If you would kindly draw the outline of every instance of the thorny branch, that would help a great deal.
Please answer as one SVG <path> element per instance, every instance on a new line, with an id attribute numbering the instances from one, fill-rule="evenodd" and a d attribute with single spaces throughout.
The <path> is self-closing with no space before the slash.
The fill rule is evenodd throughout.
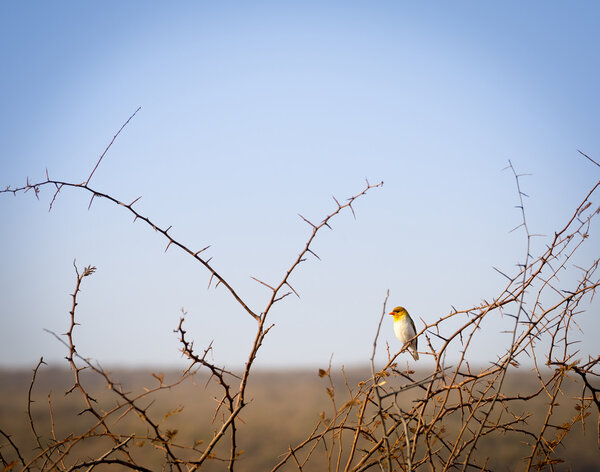
<path id="1" fill-rule="evenodd" d="M 178 381 L 165 385 L 161 376 L 154 376 L 161 381 L 159 386 L 134 396 L 128 393 L 101 367 L 80 356 L 75 346 L 76 308 L 78 304 L 77 298 L 84 278 L 94 273 L 95 267 L 87 266 L 81 274 L 74 262 L 76 281 L 70 313 L 70 327 L 66 334 L 67 342 L 52 332 L 68 349 L 67 359 L 74 374 L 74 382 L 67 394 L 78 389 L 86 407 L 81 413 L 91 414 L 94 420 L 83 434 L 57 439 L 53 421 L 51 425 L 52 442 L 44 446 L 36 429 L 30 412 L 31 428 L 39 450 L 38 454 L 27 462 L 21 460 L 26 469 L 34 467 L 44 470 L 48 467 L 69 470 L 85 468 L 91 469 L 99 464 L 115 464 L 139 470 L 146 470 L 128 451 L 127 445 L 134 436 L 121 434 L 114 429 L 114 423 L 129 413 L 135 413 L 147 427 L 147 435 L 135 436 L 139 440 L 151 440 L 155 447 L 163 451 L 165 463 L 169 469 L 182 470 L 182 466 L 191 471 L 199 469 L 206 460 L 223 460 L 214 454 L 215 448 L 229 431 L 230 453 L 227 461 L 228 469 L 232 471 L 239 453 L 237 443 L 238 419 L 240 412 L 247 406 L 246 392 L 251 370 L 258 351 L 273 325 L 266 325 L 267 317 L 273 305 L 291 293 L 298 294 L 291 284 L 291 276 L 309 253 L 319 258 L 310 247 L 319 232 L 324 227 L 331 228 L 331 220 L 347 208 L 355 215 L 353 204 L 370 190 L 383 184 L 372 185 L 367 181 L 365 188 L 342 204 L 336 200 L 337 207 L 318 224 L 310 223 L 312 230 L 306 243 L 278 284 L 270 285 L 256 279 L 270 290 L 272 295 L 259 315 L 246 303 L 238 293 L 210 264 L 211 259 L 201 255 L 209 246 L 199 250 L 193 250 L 169 234 L 171 227 L 165 228 L 159 226 L 133 207 L 140 197 L 128 203 L 90 187 L 89 182 L 103 159 L 121 132 L 139 110 L 139 107 L 120 128 L 100 157 L 85 182 L 79 183 L 51 179 L 46 171 L 46 180 L 31 184 L 28 178 L 26 186 L 15 188 L 8 187 L 0 193 L 26 193 L 31 189 L 39 200 L 40 189 L 49 186 L 54 187 L 55 191 L 49 206 L 50 211 L 61 190 L 67 188 L 82 190 L 91 194 L 90 206 L 94 198 L 103 198 L 125 209 L 134 215 L 134 221 L 140 220 L 163 236 L 167 241 L 166 250 L 172 245 L 179 248 L 199 262 L 209 271 L 211 281 L 215 279 L 227 289 L 232 296 L 257 323 L 257 329 L 254 340 L 242 373 L 238 375 L 218 366 L 208 359 L 207 355 L 211 350 L 211 345 L 200 355 L 195 352 L 193 342 L 189 340 L 183 326 L 184 320 L 183 316 L 176 330 L 183 353 L 191 362 Z M 191 446 L 178 443 L 174 440 L 176 433 L 162 428 L 159 422 L 152 418 L 148 405 L 144 405 L 143 401 L 159 390 L 172 388 L 197 372 L 198 368 L 207 368 L 222 390 L 223 395 L 215 411 L 213 422 L 222 409 L 225 413 L 220 426 L 206 446 L 199 449 L 200 442 Z M 113 408 L 96 407 L 97 400 L 90 395 L 82 380 L 82 373 L 85 369 L 101 377 L 118 399 Z M 76 445 L 96 438 L 110 438 L 113 444 L 112 448 L 96 459 L 80 461 L 69 467 L 65 466 L 65 459 L 73 456 Z M 108 458 L 114 453 L 121 453 L 122 459 Z M 185 459 L 179 455 L 177 451 L 187 451 Z M 20 455 L 20 451 L 15 443 L 12 449 Z M 290 288 L 291 292 L 281 293 L 284 287 Z M 30 386 L 30 394 L 35 380 L 35 373 Z M 237 380 L 239 384 L 235 389 L 232 382 Z M 197 457 L 189 456 L 190 452 L 197 453 Z M 33 403 L 30 396 L 28 407 Z"/>
<path id="2" fill-rule="evenodd" d="M 517 228 L 524 228 L 526 239 L 525 257 L 514 276 L 497 269 L 509 282 L 492 300 L 464 310 L 453 309 L 450 313 L 428 324 L 424 321 L 418 336 L 425 337 L 435 365 L 433 371 L 423 379 L 418 379 L 411 370 L 401 370 L 396 363 L 401 351 L 388 356 L 387 362 L 377 373 L 372 366 L 372 377 L 350 393 L 350 399 L 339 408 L 330 422 L 318 424 L 308 437 L 296 447 L 291 447 L 273 471 L 283 466 L 291 457 L 323 438 L 335 438 L 334 446 L 347 451 L 332 467 L 336 470 L 359 471 L 379 466 L 399 470 L 444 470 L 457 469 L 490 470 L 490 457 L 478 453 L 480 445 L 499 434 L 517 437 L 523 447 L 526 470 L 539 469 L 560 462 L 558 445 L 562 443 L 576 421 L 584 422 L 591 404 L 596 406 L 600 426 L 600 389 L 589 380 L 600 376 L 600 357 L 590 358 L 585 364 L 576 359 L 577 351 L 572 350 L 571 332 L 584 303 L 590 303 L 600 283 L 597 270 L 600 261 L 596 259 L 586 266 L 569 266 L 578 250 L 587 242 L 592 221 L 600 214 L 600 209 L 593 210 L 590 198 L 600 185 L 600 181 L 593 186 L 562 229 L 555 234 L 551 242 L 539 256 L 533 258 L 531 241 L 534 235 L 529 232 L 520 177 L 509 161 L 516 183 L 522 222 Z M 472 369 L 467 359 L 469 348 L 476 336 L 491 336 L 485 332 L 488 320 L 496 314 L 512 323 L 506 351 L 496 360 L 478 370 Z M 570 373 L 578 374 L 591 397 L 582 396 L 577 405 L 577 414 L 568 423 L 554 424 L 560 416 L 558 396 L 564 395 L 563 384 L 565 379 L 574 380 Z M 505 385 L 510 370 L 520 368 L 519 359 L 527 356 L 532 359 L 539 385 L 528 392 L 512 393 Z M 520 406 L 543 396 L 549 399 L 546 414 L 539 424 Z M 445 364 L 446 353 L 460 345 L 458 362 L 453 367 Z M 567 271 L 579 271 L 582 275 L 574 287 L 566 288 L 564 283 L 574 278 L 566 275 Z M 539 353 L 546 350 L 546 367 L 559 367 L 551 372 L 538 365 Z M 398 393 L 412 391 L 412 404 L 400 403 Z M 352 441 L 344 442 L 336 431 L 353 431 Z M 451 331 L 445 328 L 458 321 L 459 328 Z"/>
<path id="3" fill-rule="evenodd" d="M 496 269 L 507 281 L 493 299 L 462 310 L 454 309 L 428 323 L 424 319 L 418 335 L 434 368 L 415 372 L 398 366 L 403 350 L 388 352 L 385 364 L 376 369 L 375 357 L 383 314 L 373 344 L 370 376 L 353 386 L 343 372 L 345 390 L 337 387 L 330 367 L 318 373 L 326 381 L 333 414 L 323 415 L 305 439 L 284 451 L 273 472 L 289 464 L 301 471 L 318 462 L 321 451 L 329 470 L 362 471 L 378 467 L 382 470 L 493 470 L 492 459 L 481 452 L 481 444 L 500 435 L 517 437 L 522 442 L 527 470 L 551 467 L 560 460 L 557 449 L 576 422 L 584 423 L 594 405 L 600 422 L 600 388 L 594 383 L 600 375 L 600 355 L 582 362 L 574 348 L 573 329 L 599 285 L 598 260 L 573 266 L 574 257 L 588 241 L 592 223 L 600 211 L 592 209 L 591 197 L 600 185 L 600 180 L 590 190 L 561 230 L 555 233 L 547 247 L 536 256 L 532 254 L 532 238 L 526 216 L 521 176 L 509 162 L 517 187 L 521 223 L 526 239 L 525 257 L 514 272 Z M 336 208 L 318 223 L 299 216 L 311 229 L 305 244 L 278 281 L 270 283 L 251 277 L 272 293 L 261 311 L 252 308 L 203 255 L 210 245 L 196 251 L 169 234 L 171 226 L 163 228 L 133 207 L 140 197 L 128 203 L 89 186 L 90 180 L 113 143 L 138 111 L 139 107 L 115 134 L 83 184 L 52 179 L 46 170 L 46 180 L 0 191 L 16 195 L 30 191 L 39 199 L 42 187 L 55 189 L 48 208 L 53 207 L 61 190 L 71 188 L 91 194 L 91 201 L 99 197 L 119 206 L 166 238 L 166 250 L 175 245 L 201 264 L 218 285 L 223 285 L 237 303 L 256 321 L 256 331 L 244 367 L 235 372 L 211 360 L 212 344 L 198 352 L 184 327 L 185 312 L 175 330 L 183 353 L 190 363 L 177 380 L 165 383 L 163 376 L 154 374 L 160 385 L 136 393 L 127 391 L 103 368 L 80 355 L 76 346 L 77 306 L 82 282 L 96 270 L 89 265 L 81 272 L 74 262 L 76 276 L 68 331 L 61 337 L 52 333 L 65 346 L 74 381 L 66 393 L 78 392 L 85 407 L 79 416 L 87 421 L 82 431 L 62 436 L 56 431 L 50 395 L 47 402 L 51 417 L 47 439 L 34 416 L 34 384 L 43 359 L 35 367 L 27 397 L 27 415 L 36 450 L 28 452 L 0 427 L 0 462 L 6 470 L 92 470 L 102 464 L 143 471 L 157 469 L 133 452 L 131 445 L 147 445 L 162 454 L 163 470 L 195 471 L 209 461 L 223 462 L 233 472 L 240 455 L 241 413 L 248 404 L 247 390 L 256 356 L 273 325 L 267 323 L 272 306 L 291 294 L 299 295 L 292 285 L 292 275 L 309 255 L 319 258 L 311 246 L 319 233 L 343 210 L 356 216 L 353 204 L 371 190 L 384 184 L 366 184 L 362 191 L 341 203 L 334 197 Z M 160 391 L 170 391 L 203 369 L 221 392 L 211 421 L 215 428 L 211 439 L 184 443 L 152 409 L 152 397 Z M 488 329 L 492 318 L 506 320 L 508 338 L 505 350 L 487 364 L 474 369 L 469 362 L 470 346 Z M 559 402 L 566 381 L 581 381 L 582 392 L 575 417 L 558 425 Z M 528 391 L 511 392 L 505 382 L 527 356 L 539 383 Z M 90 374 L 102 379 L 114 401 L 110 403 L 93 397 L 85 382 Z M 539 422 L 520 406 L 537 398 L 547 399 L 545 417 Z M 143 432 L 123 431 L 119 426 L 122 418 L 136 416 L 143 427 Z M 100 455 L 80 456 L 83 445 L 95 441 L 104 446 Z M 445 363 L 450 352 L 460 353 L 451 366 Z M 575 271 L 579 277 L 576 282 L 568 275 Z M 385 314 L 389 291 L 382 306 Z M 594 165 L 597 161 L 582 153 Z"/>

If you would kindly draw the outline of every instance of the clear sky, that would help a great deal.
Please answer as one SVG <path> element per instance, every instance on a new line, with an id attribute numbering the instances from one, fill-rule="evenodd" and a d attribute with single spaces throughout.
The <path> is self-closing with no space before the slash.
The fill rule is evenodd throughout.
<path id="1" fill-rule="evenodd" d="M 335 208 L 331 195 L 341 199 L 361 191 L 365 178 L 386 183 L 356 204 L 357 219 L 343 213 L 314 246 L 322 261 L 309 260 L 292 279 L 301 299 L 289 297 L 272 311 L 273 327 L 258 357 L 259 366 L 326 365 L 332 353 L 338 365 L 367 362 L 386 290 L 390 289 L 389 307 L 402 304 L 413 314 L 418 326 L 448 313 L 451 305 L 463 309 L 495 296 L 504 282 L 491 266 L 513 273 L 524 254 L 523 232 L 508 232 L 520 222 L 513 176 L 503 170 L 509 158 L 519 171 L 533 174 L 523 180 L 531 232 L 549 235 L 562 226 L 600 174 L 577 150 L 600 159 L 600 4 L 596 2 L 403 2 L 306 1 L 274 2 L 46 2 L 3 2 L 0 6 L 0 186 L 15 186 L 46 177 L 83 182 L 115 132 L 138 107 L 143 107 L 115 143 L 93 177 L 92 186 L 127 202 L 143 196 L 135 207 L 193 248 L 209 245 L 214 267 L 259 310 L 269 293 L 249 276 L 275 283 L 297 255 L 310 232 L 297 213 L 317 221 Z M 165 241 L 119 207 L 97 199 L 88 212 L 88 194 L 64 190 L 49 214 L 50 190 L 42 190 L 39 203 L 33 195 L 0 195 L 0 365 L 32 366 L 42 356 L 56 365 L 66 352 L 43 328 L 65 333 L 75 279 L 72 263 L 97 266 L 97 273 L 86 280 L 80 298 L 76 343 L 80 353 L 108 365 L 176 365 L 182 362 L 174 332 L 183 306 L 188 313 L 188 331 L 199 349 L 214 340 L 214 360 L 233 366 L 247 358 L 255 324 L 221 288 L 207 290 L 209 273 L 173 247 L 164 253 Z M 597 353 L 598 309 L 581 316 L 583 352 Z M 499 323 L 473 354 L 477 360 L 493 360 L 491 353 L 507 347 Z M 588 260 L 598 257 L 597 236 L 582 251 Z M 390 323 L 381 337 L 396 346 Z"/>

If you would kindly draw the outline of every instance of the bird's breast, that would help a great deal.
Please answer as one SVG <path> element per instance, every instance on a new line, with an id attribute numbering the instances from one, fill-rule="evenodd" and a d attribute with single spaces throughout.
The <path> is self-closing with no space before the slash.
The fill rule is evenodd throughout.
<path id="1" fill-rule="evenodd" d="M 396 336 L 401 342 L 406 343 L 410 339 L 414 337 L 416 333 L 415 333 L 410 324 L 406 319 L 394 321 L 394 331 Z"/>

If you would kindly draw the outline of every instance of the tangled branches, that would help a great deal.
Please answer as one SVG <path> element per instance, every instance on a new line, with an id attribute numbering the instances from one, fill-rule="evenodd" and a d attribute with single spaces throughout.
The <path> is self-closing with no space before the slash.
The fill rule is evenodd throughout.
<path id="1" fill-rule="evenodd" d="M 597 271 L 600 260 L 596 258 L 584 267 L 568 267 L 576 253 L 587 240 L 592 220 L 598 217 L 600 209 L 592 210 L 590 198 L 600 184 L 596 183 L 543 253 L 535 258 L 531 255 L 531 236 L 527 224 L 519 175 L 509 162 L 517 185 L 522 221 L 526 236 L 526 255 L 517 273 L 511 276 L 502 273 L 508 282 L 492 301 L 465 310 L 456 310 L 423 327 L 418 334 L 427 341 L 427 348 L 423 353 L 433 360 L 434 368 L 424 376 L 400 367 L 397 362 L 400 353 L 388 354 L 387 364 L 376 372 L 373 363 L 379 328 L 374 343 L 371 378 L 346 392 L 348 401 L 338 408 L 334 400 L 332 417 L 321 421 L 306 439 L 288 452 L 272 472 L 279 470 L 287 463 L 293 461 L 300 471 L 310 463 L 319 443 L 326 449 L 331 469 L 358 472 L 375 467 L 384 470 L 440 470 L 459 469 L 494 470 L 488 455 L 477 453 L 478 449 L 486 450 L 492 441 L 516 439 L 523 445 L 520 449 L 525 470 L 542 469 L 561 462 L 557 448 L 577 421 L 583 423 L 593 407 L 600 427 L 599 388 L 594 386 L 600 374 L 600 356 L 582 361 L 574 349 L 573 328 L 584 304 L 591 301 L 600 283 Z M 493 335 L 486 328 L 486 322 L 498 315 L 512 324 L 508 332 L 510 339 L 504 354 L 481 369 L 471 368 L 466 356 L 476 337 Z M 582 379 L 580 395 L 575 398 L 575 415 L 566 421 L 558 410 L 565 383 L 578 376 Z M 519 359 L 527 359 L 532 365 L 538 383 L 509 389 L 505 385 L 510 371 L 519 368 Z M 523 406 L 536 399 L 546 400 L 547 408 L 544 416 L 536 415 Z M 569 270 L 579 272 L 573 286 L 565 287 L 558 276 Z M 460 354 L 456 365 L 446 365 L 446 354 L 457 346 Z M 451 323 L 458 323 L 459 329 L 450 330 Z M 380 325 L 387 311 L 385 302 Z M 329 369 L 322 374 L 332 378 Z"/>
<path id="2" fill-rule="evenodd" d="M 232 286 L 212 267 L 210 259 L 205 259 L 202 254 L 207 248 L 193 250 L 169 234 L 170 228 L 161 228 L 134 208 L 137 199 L 129 204 L 93 188 L 88 183 L 108 150 L 125 125 L 133 118 L 135 112 L 118 132 L 100 158 L 85 182 L 77 183 L 51 179 L 46 171 L 46 180 L 16 188 L 7 188 L 0 192 L 16 194 L 32 191 L 38 199 L 42 187 L 54 187 L 54 194 L 50 202 L 50 209 L 63 188 L 72 188 L 84 191 L 91 195 L 90 206 L 95 198 L 104 198 L 134 214 L 134 221 L 140 220 L 167 239 L 166 251 L 171 246 L 178 247 L 205 267 L 210 274 L 209 287 L 213 280 L 226 288 L 232 296 L 256 322 L 254 340 L 241 375 L 234 374 L 208 360 L 209 346 L 200 355 L 195 351 L 193 342 L 187 339 L 183 316 L 176 328 L 184 355 L 191 363 L 176 382 L 166 383 L 158 376 L 159 386 L 134 395 L 126 391 L 101 367 L 79 355 L 74 342 L 74 330 L 77 325 L 76 317 L 77 297 L 84 278 L 94 273 L 95 267 L 86 267 L 81 274 L 75 265 L 77 276 L 70 315 L 71 323 L 64 340 L 53 332 L 52 334 L 69 349 L 67 359 L 74 376 L 73 384 L 67 391 L 68 395 L 78 390 L 86 406 L 78 415 L 89 415 L 93 419 L 85 431 L 59 439 L 54 433 L 54 424 L 50 425 L 52 433 L 45 443 L 38 432 L 30 413 L 31 428 L 37 446 L 38 454 L 26 459 L 8 433 L 0 430 L 24 470 L 66 470 L 91 469 L 100 464 L 116 464 L 136 470 L 147 470 L 130 451 L 129 444 L 132 440 L 150 442 L 153 447 L 162 451 L 165 466 L 170 470 L 196 470 L 209 460 L 224 461 L 232 471 L 239 455 L 236 437 L 240 412 L 247 406 L 246 393 L 249 379 L 257 353 L 272 326 L 267 324 L 269 313 L 275 304 L 291 294 L 298 294 L 291 284 L 291 276 L 305 260 L 309 253 L 317 257 L 310 247 L 318 234 L 325 227 L 331 229 L 330 221 L 342 211 L 349 210 L 354 214 L 353 203 L 372 189 L 383 186 L 383 182 L 372 185 L 368 181 L 362 191 L 341 203 L 334 197 L 336 208 L 317 224 L 299 215 L 312 229 L 304 247 L 276 285 L 254 279 L 271 290 L 271 295 L 265 307 L 258 311 L 252 310 Z M 220 426 L 206 445 L 202 440 L 190 445 L 177 443 L 176 432 L 161 427 L 160 421 L 152 417 L 146 400 L 158 391 L 171 388 L 195 374 L 201 368 L 208 369 L 223 392 L 214 414 L 214 419 L 221 418 Z M 81 375 L 84 370 L 88 370 L 102 378 L 108 387 L 116 396 L 115 404 L 109 409 L 99 408 L 85 386 Z M 84 460 L 77 458 L 76 447 L 85 441 L 110 439 L 111 446 L 96 459 Z M 116 425 L 123 416 L 136 414 L 144 426 L 146 432 L 134 434 L 121 431 Z M 216 454 L 215 449 L 223 440 L 228 434 L 230 451 L 226 459 Z M 0 456 L 5 467 L 14 467 L 17 463 Z M 35 381 L 35 373 L 31 384 L 30 393 Z"/>
<path id="3" fill-rule="evenodd" d="M 387 296 L 374 340 L 370 375 L 355 385 L 345 377 L 343 394 L 339 393 L 330 368 L 318 374 L 328 381 L 327 393 L 333 408 L 329 416 L 324 413 L 306 438 L 283 453 L 272 470 L 307 469 L 324 457 L 329 470 L 362 471 L 377 468 L 381 470 L 494 470 L 485 446 L 499 437 L 516 437 L 523 445 L 524 469 L 551 467 L 560 459 L 556 450 L 578 420 L 582 425 L 592 411 L 600 415 L 600 390 L 597 384 L 600 356 L 581 360 L 573 346 L 573 327 L 598 286 L 598 258 L 582 267 L 571 268 L 574 255 L 587 241 L 592 221 L 600 211 L 592 209 L 591 197 L 600 184 L 595 185 L 541 254 L 533 256 L 519 176 L 510 162 L 517 188 L 526 240 L 525 256 L 516 273 L 508 275 L 497 269 L 508 281 L 492 300 L 467 309 L 456 309 L 423 326 L 419 333 L 422 357 L 429 358 L 431 369 L 417 372 L 399 367 L 399 353 L 388 352 L 384 366 L 375 365 L 380 328 L 386 314 Z M 335 199 L 335 208 L 317 224 L 299 215 L 310 226 L 310 233 L 298 255 L 275 283 L 254 279 L 269 290 L 269 298 L 260 310 L 252 308 L 214 267 L 202 249 L 192 249 L 134 208 L 137 199 L 129 204 L 89 186 L 91 178 L 112 143 L 133 115 L 114 137 L 85 182 L 77 183 L 51 179 L 46 172 L 46 180 L 0 191 L 15 194 L 32 191 L 38 199 L 42 188 L 53 188 L 50 209 L 63 188 L 71 188 L 87 193 L 92 199 L 103 198 L 124 209 L 166 239 L 166 250 L 174 245 L 203 266 L 217 286 L 221 284 L 255 322 L 253 341 L 245 363 L 237 372 L 220 366 L 209 356 L 213 345 L 197 351 L 184 326 L 185 312 L 174 331 L 189 365 L 175 380 L 155 375 L 158 385 L 137 391 L 126 389 L 105 369 L 81 355 L 76 347 L 77 299 L 82 283 L 95 272 L 95 267 L 75 268 L 76 278 L 68 330 L 63 337 L 52 333 L 65 347 L 73 381 L 65 394 L 78 395 L 80 424 L 76 431 L 58 431 L 52 399 L 48 396 L 50 423 L 44 432 L 32 412 L 32 393 L 43 359 L 36 365 L 28 392 L 27 411 L 33 451 L 17 443 L 1 424 L 0 461 L 6 470 L 89 470 L 114 466 L 140 471 L 155 470 L 158 462 L 163 470 L 192 471 L 214 465 L 233 471 L 241 454 L 238 435 L 243 424 L 240 414 L 248 405 L 248 386 L 256 356 L 270 331 L 269 317 L 272 307 L 290 295 L 299 295 L 292 285 L 292 276 L 309 255 L 317 256 L 311 248 L 316 237 L 342 211 L 354 212 L 353 203 L 384 183 L 372 185 L 367 181 L 362 190 L 342 203 Z M 193 378 L 199 372 L 208 372 L 210 384 L 219 391 L 212 419 L 208 422 L 212 432 L 187 442 L 168 421 L 183 410 L 183 405 L 163 414 L 152 409 L 153 398 Z M 470 367 L 468 354 L 476 339 L 485 333 L 489 320 L 502 317 L 510 337 L 504 352 L 486 366 Z M 567 422 L 558 419 L 559 399 L 568 378 L 581 380 L 576 412 Z M 534 388 L 507 389 L 511 370 L 516 370 L 525 359 L 532 365 L 537 382 Z M 545 398 L 547 406 L 543 418 L 535 417 L 523 405 L 535 398 Z M 100 379 L 110 392 L 102 398 L 93 397 L 89 384 L 93 378 Z M 577 270 L 577 280 L 566 287 L 560 274 Z M 452 366 L 446 360 L 453 352 L 460 352 Z M 204 423 L 208 418 L 189 418 L 192 422 Z"/>

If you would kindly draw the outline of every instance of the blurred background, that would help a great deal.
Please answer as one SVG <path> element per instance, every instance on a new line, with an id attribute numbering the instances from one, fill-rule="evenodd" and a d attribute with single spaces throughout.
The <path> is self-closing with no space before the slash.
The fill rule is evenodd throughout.
<path id="1" fill-rule="evenodd" d="M 497 295 L 506 283 L 493 267 L 513 275 L 525 256 L 525 232 L 509 231 L 521 222 L 514 176 L 504 169 L 510 159 L 518 172 L 532 174 L 521 180 L 530 232 L 545 235 L 534 240 L 532 255 L 539 255 L 555 232 L 563 227 L 600 174 L 577 150 L 599 160 L 600 6 L 595 2 L 452 2 L 176 2 L 4 2 L 0 7 L 0 143 L 0 185 L 14 187 L 50 178 L 83 183 L 114 134 L 138 107 L 142 108 L 122 132 L 91 179 L 91 187 L 128 203 L 142 195 L 135 208 L 193 250 L 205 247 L 215 269 L 260 313 L 271 293 L 249 277 L 277 284 L 305 243 L 311 229 L 297 214 L 317 222 L 336 208 L 332 195 L 341 200 L 362 191 L 366 180 L 385 183 L 355 203 L 356 221 L 350 212 L 339 215 L 313 246 L 321 261 L 311 258 L 291 277 L 300 298 L 288 297 L 273 309 L 270 320 L 274 325 L 256 359 L 259 367 L 325 366 L 333 354 L 333 364 L 358 365 L 368 361 L 387 289 L 391 290 L 388 308 L 405 305 L 419 328 L 456 308 L 465 309 Z M 89 194 L 63 188 L 50 213 L 51 188 L 43 188 L 37 201 L 33 194 L 0 196 L 0 366 L 31 368 L 42 355 L 52 365 L 62 365 L 66 349 L 43 329 L 65 333 L 75 279 L 74 266 L 96 265 L 98 272 L 84 282 L 77 313 L 76 344 L 81 355 L 108 365 L 173 367 L 183 365 L 174 329 L 184 308 L 189 332 L 199 350 L 213 341 L 215 362 L 239 367 L 249 353 L 256 324 L 221 287 L 208 289 L 209 273 L 174 246 L 165 253 L 165 240 L 121 208 L 97 198 L 88 212 Z M 489 335 L 471 350 L 470 361 L 484 363 L 507 348 L 512 320 L 498 317 L 488 323 Z M 581 355 L 597 354 L 598 304 L 578 317 Z M 598 237 L 593 233 L 578 257 L 588 262 L 598 257 Z M 380 339 L 398 350 L 389 319 Z"/>

